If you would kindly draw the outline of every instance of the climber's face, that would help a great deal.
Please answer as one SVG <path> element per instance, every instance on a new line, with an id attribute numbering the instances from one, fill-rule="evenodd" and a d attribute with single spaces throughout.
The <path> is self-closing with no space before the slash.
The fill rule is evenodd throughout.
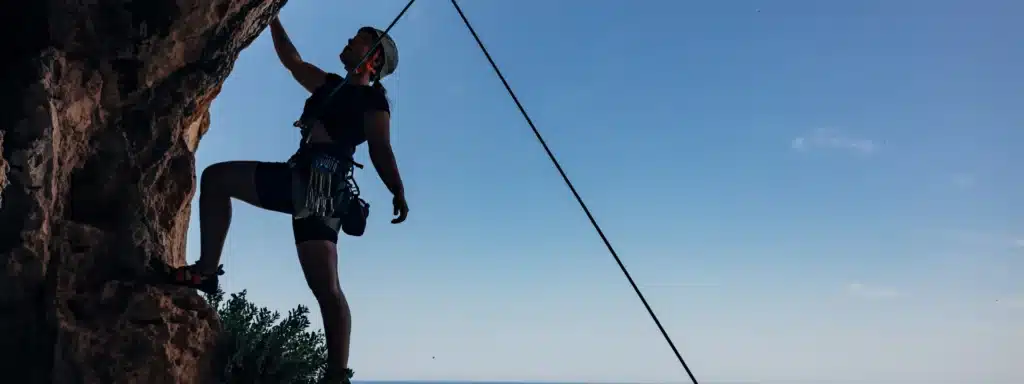
<path id="1" fill-rule="evenodd" d="M 376 38 L 373 32 L 369 31 L 361 30 L 353 37 L 349 39 L 348 43 L 340 53 L 339 57 L 346 69 L 350 71 L 354 69 L 359 63 L 362 58 L 367 54 L 375 42 Z"/>

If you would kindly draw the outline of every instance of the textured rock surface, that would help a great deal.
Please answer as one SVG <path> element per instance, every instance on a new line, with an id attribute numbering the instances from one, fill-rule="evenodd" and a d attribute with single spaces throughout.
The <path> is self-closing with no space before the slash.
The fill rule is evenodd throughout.
<path id="1" fill-rule="evenodd" d="M 217 330 L 215 315 L 200 296 L 186 289 L 141 284 L 136 280 L 151 256 L 173 265 L 183 264 L 191 198 L 197 186 L 193 152 L 209 123 L 208 107 L 243 49 L 263 30 L 286 0 L 14 0 L 0 5 L 3 59 L 0 75 L 0 185 L 7 181 L 0 218 L 0 373 L 8 383 L 198 383 L 210 381 L 211 345 Z"/>

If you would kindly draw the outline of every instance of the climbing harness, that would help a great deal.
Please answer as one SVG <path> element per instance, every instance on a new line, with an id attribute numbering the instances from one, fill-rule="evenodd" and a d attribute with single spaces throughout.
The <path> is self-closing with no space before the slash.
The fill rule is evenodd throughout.
<path id="1" fill-rule="evenodd" d="M 680 363 L 694 384 L 699 384 L 697 380 L 670 337 L 618 255 L 591 212 L 579 194 L 528 114 L 483 43 L 456 0 L 450 0 L 452 4 L 496 74 L 503 84 L 506 90 L 516 105 L 555 167 L 587 216 L 596 231 L 615 260 L 636 294 L 641 301 Z"/>
<path id="2" fill-rule="evenodd" d="M 360 236 L 365 229 L 365 221 L 369 213 L 369 204 L 359 197 L 359 190 L 354 178 L 352 165 L 362 169 L 362 165 L 355 162 L 350 154 L 347 158 L 340 159 L 322 152 L 317 152 L 306 156 L 304 161 L 288 161 L 293 169 L 293 192 L 295 207 L 294 220 L 312 216 L 327 218 L 342 217 L 342 230 L 353 236 Z M 374 73 L 376 81 L 394 71 L 398 63 L 397 47 L 388 34 L 394 26 L 412 5 L 416 0 L 410 0 L 384 31 L 374 30 L 377 36 L 374 43 L 355 67 L 361 71 L 369 70 Z M 322 101 L 310 111 L 305 111 L 293 125 L 302 131 L 302 148 L 310 145 L 312 127 L 315 120 L 329 105 L 334 96 L 348 81 L 347 75 L 326 94 Z M 371 65 L 383 52 L 385 59 L 384 67 L 378 72 Z M 338 188 L 343 184 L 345 191 Z"/>

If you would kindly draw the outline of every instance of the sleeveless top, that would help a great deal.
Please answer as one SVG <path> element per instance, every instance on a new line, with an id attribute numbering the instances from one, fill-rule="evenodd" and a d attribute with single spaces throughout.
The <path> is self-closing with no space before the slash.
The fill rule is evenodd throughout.
<path id="1" fill-rule="evenodd" d="M 323 106 L 323 99 L 344 80 L 339 74 L 328 73 L 324 83 L 314 91 L 305 103 L 303 111 L 304 116 L 314 108 L 319 108 L 317 117 L 324 127 L 328 135 L 336 145 L 353 149 L 366 141 L 364 126 L 364 113 L 372 111 L 384 111 L 390 113 L 390 107 L 384 93 L 368 85 L 362 85 L 344 84 L 332 97 L 328 105 Z"/>

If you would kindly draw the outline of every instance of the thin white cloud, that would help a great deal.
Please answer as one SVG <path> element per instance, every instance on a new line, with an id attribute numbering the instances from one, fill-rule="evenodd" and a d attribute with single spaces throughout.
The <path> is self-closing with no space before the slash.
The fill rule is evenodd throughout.
<path id="1" fill-rule="evenodd" d="M 852 296 L 865 299 L 891 299 L 903 296 L 900 292 L 892 289 L 880 287 L 869 286 L 862 283 L 855 282 L 847 285 L 846 290 L 847 293 Z"/>
<path id="2" fill-rule="evenodd" d="M 822 149 L 845 150 L 867 155 L 873 153 L 877 150 L 877 146 L 872 140 L 866 139 L 849 137 L 835 130 L 829 129 L 817 129 L 808 135 L 797 137 L 792 140 L 790 144 L 792 149 L 800 151 L 815 149 Z"/>

